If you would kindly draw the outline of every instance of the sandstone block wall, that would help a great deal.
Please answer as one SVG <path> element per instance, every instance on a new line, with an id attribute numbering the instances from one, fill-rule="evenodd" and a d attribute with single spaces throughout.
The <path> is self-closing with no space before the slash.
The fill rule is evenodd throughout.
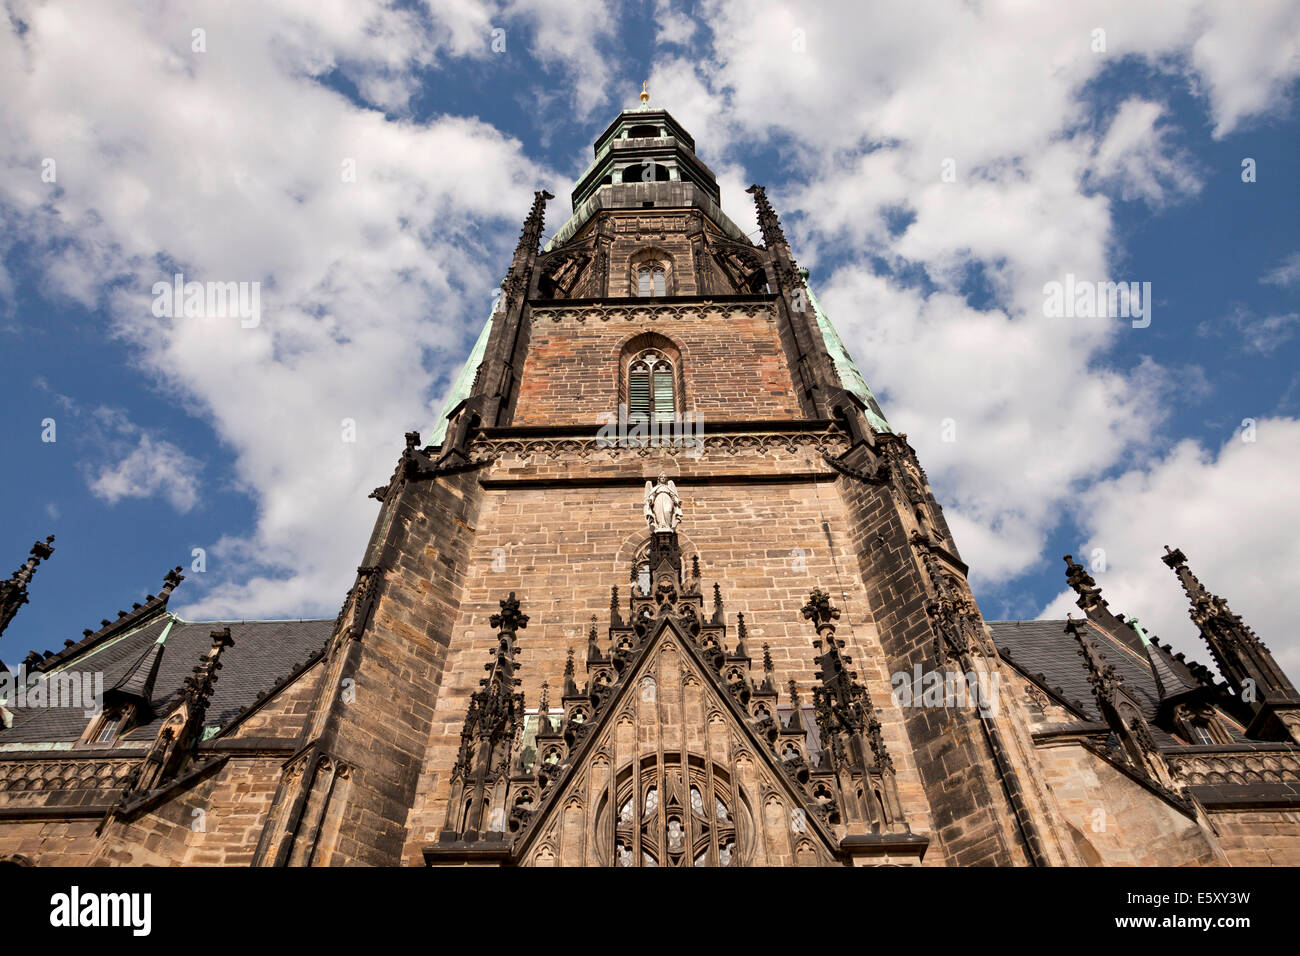
<path id="1" fill-rule="evenodd" d="M 602 642 L 606 637 L 611 586 L 620 587 L 620 611 L 626 615 L 630 565 L 638 547 L 647 539 L 641 510 L 642 476 L 663 468 L 676 475 L 685 516 L 678 532 L 688 568 L 691 555 L 698 555 L 707 592 L 715 579 L 721 587 L 733 644 L 738 612 L 744 612 L 755 669 L 761 667 L 762 644 L 769 643 L 784 701 L 786 683 L 794 678 L 807 705 L 814 681 L 814 631 L 798 612 L 815 586 L 831 591 L 843 612 L 838 632 L 881 714 L 886 743 L 896 764 L 903 807 L 915 832 L 929 830 L 929 812 L 900 713 L 891 704 L 889 675 L 850 542 L 848 517 L 825 468 L 798 454 L 775 455 L 764 465 L 757 458 L 641 459 L 629 452 L 630 462 L 566 462 L 569 478 L 588 479 L 617 464 L 626 480 L 592 486 L 540 487 L 508 479 L 520 462 L 501 462 L 486 477 L 494 484 L 486 493 L 466 571 L 464 592 L 447 655 L 446 673 L 421 767 L 417 796 L 409 819 L 404 861 L 421 863 L 420 848 L 434 840 L 445 819 L 449 769 L 456 757 L 469 694 L 475 689 L 497 638 L 487 619 L 499 610 L 499 601 L 514 590 L 530 620 L 518 637 L 518 658 L 528 708 L 536 708 L 542 680 L 549 681 L 552 710 L 558 709 L 566 651 L 575 650 L 578 684 L 582 684 L 587 634 L 594 615 Z M 773 482 L 757 485 L 744 481 L 765 470 Z M 926 863 L 943 863 L 943 851 L 933 847 Z M 802 473 L 820 473 L 821 481 L 808 480 Z"/>
<path id="2" fill-rule="evenodd" d="M 709 420 L 728 421 L 802 418 L 773 309 L 715 305 L 687 311 L 680 307 L 636 309 L 614 318 L 610 312 L 571 312 L 542 309 L 534 311 L 528 355 L 512 424 L 518 426 L 590 424 L 594 433 L 599 413 L 617 414 L 619 399 L 619 356 L 626 342 L 645 332 L 656 332 L 672 340 L 681 352 L 685 385 L 683 408 Z"/>

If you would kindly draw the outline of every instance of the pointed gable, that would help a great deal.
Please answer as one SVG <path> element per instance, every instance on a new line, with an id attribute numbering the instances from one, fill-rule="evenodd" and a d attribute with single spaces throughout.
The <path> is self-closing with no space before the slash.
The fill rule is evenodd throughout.
<path id="1" fill-rule="evenodd" d="M 779 765 L 770 746 L 750 728 L 744 711 L 673 618 L 662 617 L 631 663 L 608 703 L 576 749 L 567 771 L 557 780 L 518 847 L 521 864 L 594 865 L 692 866 L 829 864 L 835 861 L 838 840 Z"/>

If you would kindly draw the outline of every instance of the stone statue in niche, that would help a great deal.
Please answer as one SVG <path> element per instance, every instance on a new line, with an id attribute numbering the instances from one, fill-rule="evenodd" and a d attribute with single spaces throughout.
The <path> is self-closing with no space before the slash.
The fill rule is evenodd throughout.
<path id="1" fill-rule="evenodd" d="M 644 515 L 651 532 L 674 532 L 681 519 L 681 500 L 673 481 L 667 479 L 666 474 L 660 473 L 656 483 L 646 481 L 644 500 Z"/>

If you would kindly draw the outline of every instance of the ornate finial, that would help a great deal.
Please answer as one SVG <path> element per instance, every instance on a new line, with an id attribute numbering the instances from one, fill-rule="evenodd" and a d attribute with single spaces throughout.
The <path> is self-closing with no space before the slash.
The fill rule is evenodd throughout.
<path id="1" fill-rule="evenodd" d="M 770 645 L 766 641 L 763 645 L 763 660 L 762 665 L 765 673 L 771 674 L 773 670 L 773 663 L 770 651 Z"/>
<path id="2" fill-rule="evenodd" d="M 1170 568 L 1175 569 L 1186 564 L 1186 558 L 1181 549 L 1172 549 L 1167 545 L 1164 546 L 1166 554 L 1162 557 L 1162 561 L 1167 564 Z"/>
<path id="3" fill-rule="evenodd" d="M 1240 616 L 1233 612 L 1225 599 L 1208 591 L 1188 566 L 1185 554 L 1180 549 L 1167 547 L 1161 560 L 1176 573 L 1190 601 L 1189 614 L 1208 646 L 1220 672 L 1234 690 L 1258 714 L 1272 708 L 1271 700 L 1284 700 L 1291 706 L 1300 701 L 1300 694 L 1264 644 Z M 1290 739 L 1300 742 L 1300 733 L 1287 729 L 1279 739 Z M 1271 717 L 1274 724 L 1272 735 L 1279 727 Z"/>
<path id="4" fill-rule="evenodd" d="M 572 697 L 578 695 L 578 690 L 575 679 L 574 655 L 573 648 L 568 648 L 566 655 L 566 661 L 564 671 L 564 678 L 563 693 L 565 697 Z"/>
<path id="5" fill-rule="evenodd" d="M 1067 583 L 1079 596 L 1076 604 L 1086 612 L 1094 607 L 1107 607 L 1107 603 L 1101 596 L 1101 590 L 1097 585 L 1095 580 L 1081 565 L 1074 561 L 1073 556 L 1068 554 L 1063 557 L 1067 565 Z"/>
<path id="6" fill-rule="evenodd" d="M 489 620 L 490 626 L 501 631 L 511 633 L 517 630 L 526 628 L 529 616 L 519 612 L 520 604 L 512 590 L 508 598 L 500 601 L 501 613 L 491 615 Z"/>
<path id="7" fill-rule="evenodd" d="M 643 86 L 640 95 L 640 101 L 642 105 L 642 108 L 648 108 L 650 97 L 648 90 L 648 80 L 643 82 Z"/>
<path id="8" fill-rule="evenodd" d="M 1116 689 L 1122 684 L 1123 680 L 1116 672 L 1083 626 L 1083 620 L 1077 620 L 1067 614 L 1066 632 L 1071 634 L 1079 644 L 1077 654 L 1082 657 L 1089 673 L 1089 681 L 1097 697 L 1113 703 Z"/>
<path id="9" fill-rule="evenodd" d="M 724 625 L 725 619 L 722 598 L 719 584 L 716 581 L 713 585 L 713 601 L 714 605 L 712 617 L 712 623 L 716 625 Z"/>
<path id="10" fill-rule="evenodd" d="M 840 618 L 840 611 L 830 603 L 830 595 L 819 588 L 815 588 L 810 593 L 808 603 L 801 609 L 804 617 L 812 621 L 817 628 L 819 633 L 825 628 L 829 628 L 833 635 L 834 627 L 831 622 Z"/>
<path id="11" fill-rule="evenodd" d="M 618 607 L 619 591 L 617 586 L 611 586 L 610 613 L 610 627 L 612 628 L 625 626 Z"/>
<path id="12" fill-rule="evenodd" d="M 44 542 L 36 541 L 28 553 L 39 560 L 48 559 L 54 550 L 53 543 L 55 539 L 55 535 L 48 535 Z"/>
<path id="13" fill-rule="evenodd" d="M 547 681 L 543 680 L 540 687 L 538 714 L 544 718 L 549 714 L 549 685 Z"/>
<path id="14" fill-rule="evenodd" d="M 164 578 L 163 593 L 169 593 L 176 588 L 184 579 L 181 566 L 177 566 L 167 573 Z"/>
<path id="15" fill-rule="evenodd" d="M 589 640 L 593 642 L 597 640 L 598 631 L 597 626 L 597 617 L 592 614 L 589 632 Z"/>

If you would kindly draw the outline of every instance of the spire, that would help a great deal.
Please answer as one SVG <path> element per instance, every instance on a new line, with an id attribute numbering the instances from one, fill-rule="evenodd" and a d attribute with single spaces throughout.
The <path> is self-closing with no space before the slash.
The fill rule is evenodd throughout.
<path id="1" fill-rule="evenodd" d="M 616 628 L 623 627 L 624 623 L 618 607 L 618 599 L 619 595 L 618 588 L 616 585 L 611 587 L 610 612 L 610 628 Z"/>
<path id="2" fill-rule="evenodd" d="M 738 613 L 737 618 L 737 644 L 734 653 L 734 657 L 748 657 L 745 641 L 748 635 L 743 613 Z"/>
<path id="3" fill-rule="evenodd" d="M 1221 674 L 1242 701 L 1255 716 L 1247 730 L 1248 735 L 1270 739 L 1280 735 L 1300 742 L 1300 695 L 1267 648 L 1237 614 L 1232 612 L 1225 599 L 1209 592 L 1190 569 L 1183 551 L 1166 547 L 1162 561 L 1175 572 L 1190 602 L 1189 616 L 1201 633 Z"/>
<path id="4" fill-rule="evenodd" d="M 758 220 L 764 243 L 770 249 L 778 245 L 784 246 L 787 244 L 779 219 L 766 195 L 765 187 L 753 183 L 745 192 L 753 196 Z"/>
<path id="5" fill-rule="evenodd" d="M 789 731 L 803 731 L 804 727 L 801 712 L 801 700 L 795 679 L 790 679 L 787 684 L 790 697 L 791 715 L 785 729 Z"/>
<path id="6" fill-rule="evenodd" d="M 1077 653 L 1082 657 L 1089 676 L 1089 682 L 1095 696 L 1104 713 L 1107 708 L 1114 705 L 1122 680 L 1085 628 L 1072 617 L 1068 617 L 1066 628 L 1075 638 L 1079 646 Z"/>
<path id="7" fill-rule="evenodd" d="M 725 624 L 725 617 L 723 603 L 719 584 L 716 581 L 713 585 L 713 603 L 712 624 L 720 626 Z"/>
<path id="8" fill-rule="evenodd" d="M 1146 776 L 1166 789 L 1173 789 L 1172 778 L 1152 735 L 1150 726 L 1138 700 L 1127 690 L 1122 679 L 1089 634 L 1085 621 L 1068 617 L 1065 629 L 1079 644 L 1078 654 L 1083 658 L 1099 711 L 1130 764 Z"/>
<path id="9" fill-rule="evenodd" d="M 1101 590 L 1094 579 L 1080 564 L 1076 563 L 1071 555 L 1067 554 L 1063 557 L 1067 565 L 1067 583 L 1079 596 L 1076 603 L 1086 614 L 1099 608 L 1107 608 L 1107 603 L 1101 596 Z"/>
<path id="10" fill-rule="evenodd" d="M 577 696 L 579 692 L 576 684 L 575 677 L 574 654 L 572 648 L 569 648 L 566 655 L 566 661 L 564 671 L 564 675 L 563 696 L 567 698 Z"/>
<path id="11" fill-rule="evenodd" d="M 1188 567 L 1184 552 L 1166 547 L 1166 554 L 1161 558 L 1177 575 L 1191 603 L 1189 616 L 1201 632 L 1222 674 L 1243 699 L 1263 696 L 1272 695 L 1300 701 L 1300 695 L 1275 661 L 1269 651 L 1238 615 L 1232 612 L 1225 599 L 1209 592 Z"/>
<path id="12" fill-rule="evenodd" d="M 2 634 L 19 609 L 29 601 L 27 589 L 41 561 L 50 557 L 54 550 L 54 535 L 49 535 L 44 542 L 36 541 L 30 550 L 28 560 L 14 572 L 9 579 L 0 583 L 0 634 Z"/>
<path id="13" fill-rule="evenodd" d="M 803 616 L 814 623 L 819 636 L 813 645 L 821 652 L 816 659 L 818 670 L 814 673 L 820 684 L 814 689 L 814 706 L 824 748 L 829 749 L 835 759 L 841 760 L 854 769 L 861 770 L 869 765 L 892 770 L 893 765 L 884 743 L 879 718 L 865 687 L 857 681 L 857 674 L 847 668 L 853 661 L 841 652 L 843 642 L 835 637 L 836 624 L 841 612 L 830 603 L 830 595 L 819 587 L 810 592 L 808 603 L 802 609 Z M 864 736 L 873 756 L 868 758 L 862 743 Z"/>
<path id="14" fill-rule="evenodd" d="M 764 673 L 764 679 L 762 684 L 759 689 L 766 692 L 775 692 L 775 684 L 773 675 L 774 669 L 773 662 L 770 651 L 770 646 L 766 641 L 763 645 L 763 652 L 762 665 Z"/>
<path id="15" fill-rule="evenodd" d="M 543 680 L 540 688 L 538 710 L 538 724 L 537 735 L 549 735 L 553 728 L 549 715 L 549 681 Z M 522 757 L 522 750 L 520 756 Z"/>
<path id="16" fill-rule="evenodd" d="M 185 680 L 183 697 L 192 708 L 192 713 L 197 724 L 201 724 L 218 679 L 217 671 L 221 669 L 220 657 L 226 648 L 235 646 L 228 626 L 211 632 L 211 645 L 208 653 L 193 670 L 193 675 Z"/>
<path id="17" fill-rule="evenodd" d="M 521 230 L 521 234 L 516 251 L 516 257 L 524 255 L 530 258 L 535 257 L 543 230 L 545 218 L 545 206 L 547 201 L 556 197 L 544 189 L 535 191 L 533 204 Z"/>
<path id="18" fill-rule="evenodd" d="M 523 721 L 524 700 L 518 686 L 515 639 L 518 630 L 526 628 L 529 617 L 522 613 L 514 591 L 499 603 L 500 611 L 489 618 L 492 627 L 498 629 L 498 643 L 491 662 L 485 665 L 487 676 L 480 680 L 480 689 L 471 695 L 462 732 L 459 752 L 451 774 L 452 794 L 443 834 L 476 841 L 485 829 L 497 839 L 504 830 L 505 809 L 497 801 L 496 781 L 509 773 L 511 752 Z"/>

